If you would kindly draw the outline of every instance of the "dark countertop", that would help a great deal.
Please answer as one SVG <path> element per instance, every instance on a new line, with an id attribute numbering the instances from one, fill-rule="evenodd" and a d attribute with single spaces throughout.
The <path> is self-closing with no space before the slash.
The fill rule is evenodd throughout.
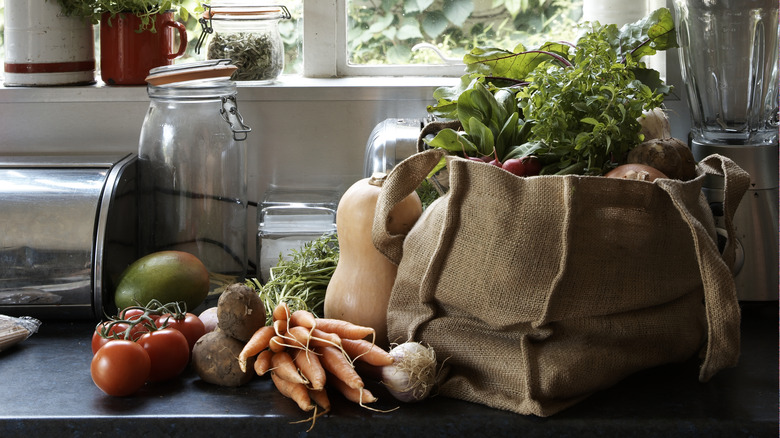
<path id="1" fill-rule="evenodd" d="M 391 412 L 367 411 L 332 394 L 333 412 L 318 419 L 311 433 L 304 413 L 275 390 L 267 378 L 256 378 L 245 387 L 225 388 L 203 383 L 191 369 L 174 382 L 146 387 L 133 397 L 115 398 L 104 395 L 91 381 L 89 369 L 91 333 L 94 325 L 90 322 L 44 322 L 37 334 L 0 354 L 0 437 L 35 436 L 241 436 L 264 437 L 293 436 L 357 436 L 361 437 L 404 436 L 445 437 L 450 436 L 592 437 L 778 437 L 778 302 L 747 303 L 743 306 L 742 353 L 738 367 L 722 371 L 706 384 L 697 382 L 697 361 L 654 368 L 637 374 L 563 412 L 547 418 L 520 415 L 438 396 L 417 404 L 400 405 L 380 388 L 374 389 L 381 399 L 374 407 L 383 410 L 399 407 Z"/>

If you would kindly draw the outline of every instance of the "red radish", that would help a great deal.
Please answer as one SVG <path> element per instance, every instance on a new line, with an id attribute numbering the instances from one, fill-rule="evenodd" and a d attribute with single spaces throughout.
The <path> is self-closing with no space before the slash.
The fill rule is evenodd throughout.
<path id="1" fill-rule="evenodd" d="M 541 161 L 535 156 L 530 155 L 520 158 L 525 168 L 525 176 L 535 176 L 540 174 L 542 166 Z"/>
<path id="2" fill-rule="evenodd" d="M 526 176 L 526 169 L 522 159 L 518 158 L 512 158 L 505 161 L 501 167 L 506 170 L 515 175 L 520 176 Z"/>
<path id="3" fill-rule="evenodd" d="M 488 163 L 497 167 L 503 167 L 501 162 L 496 159 L 493 159 Z"/>

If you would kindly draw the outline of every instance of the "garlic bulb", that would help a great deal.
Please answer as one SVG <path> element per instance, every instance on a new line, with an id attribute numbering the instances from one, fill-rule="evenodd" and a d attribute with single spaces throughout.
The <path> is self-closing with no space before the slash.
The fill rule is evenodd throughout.
<path id="1" fill-rule="evenodd" d="M 437 362 L 435 352 L 432 347 L 426 347 L 419 343 L 410 341 L 396 346 L 390 350 L 390 354 L 394 359 L 394 364 L 382 368 L 382 381 L 392 395 L 401 402 L 414 402 L 426 399 L 437 382 Z"/>

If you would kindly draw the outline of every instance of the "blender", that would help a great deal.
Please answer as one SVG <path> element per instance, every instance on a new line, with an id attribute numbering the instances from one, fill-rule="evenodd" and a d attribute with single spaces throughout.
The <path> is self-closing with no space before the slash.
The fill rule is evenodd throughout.
<path id="1" fill-rule="evenodd" d="M 685 83 L 691 119 L 690 146 L 696 161 L 712 154 L 720 154 L 729 158 L 751 175 L 750 186 L 739 206 L 733 220 L 737 238 L 737 258 L 733 268 L 738 298 L 742 301 L 762 301 L 777 300 L 778 286 L 778 0 L 674 0 L 675 24 L 678 39 L 682 79 Z M 722 215 L 723 179 L 711 178 L 705 181 L 703 190 L 712 208 L 719 234 L 724 236 Z"/>

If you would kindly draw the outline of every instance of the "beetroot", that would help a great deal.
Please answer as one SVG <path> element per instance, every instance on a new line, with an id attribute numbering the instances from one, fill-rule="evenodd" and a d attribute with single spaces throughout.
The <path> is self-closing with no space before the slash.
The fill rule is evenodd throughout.
<path id="1" fill-rule="evenodd" d="M 525 167 L 525 176 L 535 176 L 540 174 L 542 168 L 542 164 L 540 160 L 534 156 L 531 155 L 520 158 Z"/>
<path id="2" fill-rule="evenodd" d="M 501 167 L 506 170 L 515 175 L 520 176 L 526 176 L 526 169 L 522 159 L 518 158 L 512 158 L 505 161 Z"/>

